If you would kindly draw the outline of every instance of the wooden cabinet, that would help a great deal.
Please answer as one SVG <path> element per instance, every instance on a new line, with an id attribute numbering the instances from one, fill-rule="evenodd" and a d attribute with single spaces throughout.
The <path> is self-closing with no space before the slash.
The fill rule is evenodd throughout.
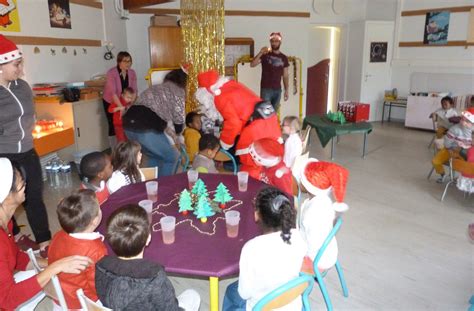
<path id="1" fill-rule="evenodd" d="M 183 60 L 184 52 L 182 38 L 181 28 L 176 26 L 149 26 L 150 61 L 151 68 L 171 68 L 178 67 Z"/>
<path id="2" fill-rule="evenodd" d="M 102 151 L 109 148 L 108 133 L 108 127 L 101 98 L 80 101 L 71 103 L 69 102 L 61 103 L 56 101 L 50 102 L 36 102 L 36 113 L 37 119 L 59 119 L 63 121 L 65 128 L 71 127 L 74 131 L 74 144 L 59 151 L 58 154 L 63 160 L 74 161 L 74 153 L 90 150 L 93 151 Z"/>

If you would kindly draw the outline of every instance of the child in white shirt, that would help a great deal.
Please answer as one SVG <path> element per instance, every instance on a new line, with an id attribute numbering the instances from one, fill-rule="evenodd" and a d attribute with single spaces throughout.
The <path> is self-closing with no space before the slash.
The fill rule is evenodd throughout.
<path id="1" fill-rule="evenodd" d="M 301 125 L 299 119 L 295 116 L 288 116 L 283 119 L 282 124 L 282 133 L 284 137 L 287 136 L 286 141 L 285 139 L 284 157 L 283 161 L 288 168 L 292 168 L 296 157 L 301 155 L 303 146 L 300 134 Z"/>
<path id="2" fill-rule="evenodd" d="M 441 139 L 446 133 L 452 125 L 454 125 L 451 118 L 459 116 L 457 112 L 454 108 L 454 102 L 452 98 L 448 96 L 442 98 L 441 103 L 442 108 L 439 109 L 432 113 L 430 117 L 435 119 L 437 123 L 436 136 L 437 139 Z"/>
<path id="3" fill-rule="evenodd" d="M 145 180 L 144 174 L 140 171 L 139 166 L 142 158 L 141 147 L 139 143 L 134 141 L 126 141 L 124 142 L 120 142 L 114 149 L 112 156 L 112 163 L 114 170 L 111 177 L 107 182 L 107 187 L 110 193 L 111 194 L 126 185 L 143 181 Z"/>
<path id="4" fill-rule="evenodd" d="M 296 211 L 291 205 L 287 196 L 281 191 L 273 187 L 261 190 L 257 195 L 255 205 L 255 219 L 262 227 L 263 235 L 254 238 L 246 243 L 243 247 L 239 263 L 240 271 L 239 280 L 228 286 L 224 299 L 223 311 L 238 310 L 251 310 L 262 297 L 293 279 L 298 277 L 306 250 L 306 245 L 299 232 L 295 229 Z M 302 310 L 302 299 L 297 299 L 286 306 L 277 310 Z"/>

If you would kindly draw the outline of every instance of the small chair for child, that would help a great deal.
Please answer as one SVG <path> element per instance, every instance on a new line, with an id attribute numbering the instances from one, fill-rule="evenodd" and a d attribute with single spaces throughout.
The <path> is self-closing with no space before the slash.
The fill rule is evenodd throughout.
<path id="1" fill-rule="evenodd" d="M 237 165 L 235 158 L 226 150 L 222 148 L 217 152 L 217 153 L 215 157 L 214 158 L 215 161 L 219 161 L 226 162 L 231 161 L 233 166 L 233 174 L 236 175 L 237 175 L 238 166 Z"/>
<path id="2" fill-rule="evenodd" d="M 68 307 L 58 278 L 55 274 L 51 279 L 51 280 L 43 289 L 46 295 L 58 301 L 59 301 L 60 306 L 63 311 L 68 311 Z M 32 249 L 31 248 L 27 250 L 27 254 L 29 257 L 36 272 L 38 273 L 43 270 L 39 265 Z"/>
<path id="3" fill-rule="evenodd" d="M 319 286 L 325 302 L 328 311 L 332 311 L 333 307 L 327 291 L 326 286 L 323 280 L 329 270 L 330 269 L 326 270 L 321 273 L 318 268 L 318 264 L 326 249 L 336 234 L 339 230 L 342 224 L 342 218 L 338 217 L 336 220 L 333 228 L 319 250 L 313 262 L 313 271 L 315 279 Z M 344 297 L 348 297 L 348 291 L 342 268 L 338 260 L 336 260 L 335 266 L 338 274 Z"/>
<path id="4" fill-rule="evenodd" d="M 86 296 L 82 288 L 79 288 L 76 292 L 76 294 L 81 305 L 82 310 L 85 311 L 111 311 L 112 309 L 107 308 L 96 302 L 95 302 Z"/>
<path id="5" fill-rule="evenodd" d="M 300 296 L 302 296 L 303 310 L 307 311 L 311 310 L 309 302 L 309 294 L 310 294 L 314 284 L 314 279 L 308 275 L 303 274 L 298 277 L 279 287 L 263 297 L 258 302 L 252 309 L 254 311 L 268 311 L 280 308 L 290 303 L 296 299 Z"/>
<path id="6" fill-rule="evenodd" d="M 180 144 L 178 148 L 180 152 L 179 158 L 175 168 L 175 174 L 177 173 L 181 164 L 181 168 L 182 172 L 186 172 L 190 167 L 190 160 L 188 155 L 186 151 L 186 149 L 184 145 Z"/>
<path id="7" fill-rule="evenodd" d="M 452 157 L 451 157 L 449 161 L 449 180 L 446 185 L 441 198 L 441 201 L 443 201 L 450 185 L 456 182 L 455 176 L 455 172 L 462 174 L 470 175 L 474 175 L 474 164 L 466 161 L 460 158 Z"/>

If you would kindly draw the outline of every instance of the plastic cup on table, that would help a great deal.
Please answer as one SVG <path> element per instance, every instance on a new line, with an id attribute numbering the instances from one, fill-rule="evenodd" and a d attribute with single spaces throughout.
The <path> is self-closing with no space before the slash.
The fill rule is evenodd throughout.
<path id="1" fill-rule="evenodd" d="M 187 173 L 189 189 L 192 189 L 197 180 L 199 175 L 198 171 L 190 169 Z"/>
<path id="2" fill-rule="evenodd" d="M 238 188 L 240 192 L 246 192 L 247 190 L 249 173 L 241 171 L 237 173 L 238 184 Z"/>
<path id="3" fill-rule="evenodd" d="M 150 181 L 145 183 L 148 200 L 150 200 L 153 202 L 157 202 L 158 198 L 158 182 L 156 181 Z"/>
<path id="4" fill-rule="evenodd" d="M 225 212 L 226 225 L 227 231 L 227 236 L 231 238 L 234 238 L 238 236 L 240 217 L 240 212 L 231 210 L 232 211 L 229 211 Z"/>
<path id="5" fill-rule="evenodd" d="M 176 218 L 173 216 L 165 216 L 160 219 L 160 221 L 162 232 L 162 236 L 164 244 L 170 244 L 174 243 L 175 239 L 175 232 Z"/>
<path id="6" fill-rule="evenodd" d="M 138 202 L 138 205 L 144 209 L 147 212 L 149 219 L 151 225 L 152 216 L 153 202 L 152 200 L 151 200 L 145 199 L 147 200 L 142 200 Z"/>

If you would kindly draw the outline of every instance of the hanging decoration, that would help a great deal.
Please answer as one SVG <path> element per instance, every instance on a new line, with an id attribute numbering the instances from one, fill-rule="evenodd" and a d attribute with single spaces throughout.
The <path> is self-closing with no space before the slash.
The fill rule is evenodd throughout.
<path id="1" fill-rule="evenodd" d="M 194 98 L 194 94 L 198 86 L 197 77 L 198 73 L 212 69 L 216 69 L 220 74 L 224 74 L 224 63 L 225 59 L 224 48 L 225 31 L 224 30 L 224 0 L 181 0 L 181 19 L 180 24 L 182 29 L 184 50 L 184 62 L 190 64 L 188 74 L 188 80 L 186 92 L 186 113 L 193 110 L 198 106 Z"/>

